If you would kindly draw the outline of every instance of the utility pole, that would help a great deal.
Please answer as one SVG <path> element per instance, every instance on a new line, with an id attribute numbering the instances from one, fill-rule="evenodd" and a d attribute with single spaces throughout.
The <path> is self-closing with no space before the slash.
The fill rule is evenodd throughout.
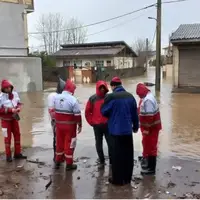
<path id="1" fill-rule="evenodd" d="M 148 49 L 149 43 L 148 45 L 149 41 L 148 43 L 148 38 L 146 38 L 146 51 L 145 49 L 146 53 L 145 51 L 145 57 L 146 69 L 147 71 L 148 63 L 148 53 L 149 55 Z"/>
<path id="2" fill-rule="evenodd" d="M 155 80 L 156 78 L 155 82 L 156 86 L 155 84 L 156 91 L 160 91 L 161 77 L 161 6 L 162 2 L 161 0 L 157 0 L 157 18 L 156 35 L 156 75 Z"/>

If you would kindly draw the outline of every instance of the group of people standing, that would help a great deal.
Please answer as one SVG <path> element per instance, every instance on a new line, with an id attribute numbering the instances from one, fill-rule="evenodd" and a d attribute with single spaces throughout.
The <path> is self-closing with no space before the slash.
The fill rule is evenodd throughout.
<path id="1" fill-rule="evenodd" d="M 105 137 L 108 147 L 110 167 L 112 172 L 112 177 L 108 179 L 111 184 L 120 185 L 130 184 L 132 177 L 134 162 L 134 157 L 133 138 L 132 133 L 137 133 L 139 128 L 142 134 L 143 154 L 141 162 L 141 175 L 150 175 L 155 174 L 157 158 L 157 146 L 159 133 L 162 128 L 158 104 L 154 96 L 151 92 L 144 84 L 140 83 L 137 85 L 136 92 L 140 98 L 139 107 L 133 95 L 125 90 L 119 77 L 115 77 L 109 82 L 113 93 L 110 93 L 106 82 L 101 80 L 96 83 L 96 93 L 90 97 L 86 105 L 85 112 L 85 117 L 89 125 L 93 127 L 95 138 L 97 152 L 99 159 L 99 166 L 105 166 L 105 159 L 103 149 L 103 137 Z M 66 170 L 74 170 L 78 167 L 73 161 L 73 156 L 76 145 L 77 136 L 82 130 L 82 122 L 81 111 L 78 100 L 74 95 L 76 88 L 75 84 L 69 80 L 65 81 L 60 79 L 56 92 L 48 95 L 48 109 L 51 119 L 54 135 L 53 148 L 54 146 L 54 158 L 56 170 L 60 167 L 61 163 L 66 162 Z M 21 104 L 19 96 L 17 92 L 13 90 L 13 86 L 8 80 L 3 80 L 1 84 L 0 105 L 0 113 L 2 132 L 4 137 L 7 163 L 12 161 L 11 147 L 11 136 L 14 135 L 14 159 L 24 159 L 28 158 L 21 153 L 19 120 L 20 120 L 19 114 L 21 110 Z"/>
<path id="2" fill-rule="evenodd" d="M 96 93 L 89 98 L 85 108 L 85 117 L 89 125 L 93 127 L 96 145 L 96 149 L 99 159 L 99 166 L 105 166 L 105 159 L 103 149 L 103 137 L 105 137 L 107 143 L 109 156 L 109 162 L 112 173 L 112 177 L 108 179 L 110 183 L 116 185 L 121 185 L 130 184 L 132 177 L 134 162 L 134 157 L 133 138 L 132 133 L 137 133 L 140 126 L 142 134 L 143 154 L 141 162 L 142 171 L 141 172 L 142 175 L 151 175 L 155 174 L 157 157 L 157 146 L 159 133 L 162 128 L 159 109 L 157 102 L 154 96 L 148 88 L 144 84 L 140 83 L 137 85 L 136 92 L 140 98 L 139 107 L 133 95 L 125 90 L 119 77 L 115 77 L 109 82 L 113 93 L 110 93 L 106 82 L 101 80 L 96 83 Z M 48 98 L 49 106 L 49 111 L 52 121 L 54 133 L 54 137 L 55 154 L 54 158 L 57 169 L 62 162 L 66 161 L 66 170 L 73 170 L 78 167 L 73 162 L 73 154 L 76 144 L 76 134 L 81 132 L 82 123 L 80 106 L 77 99 L 73 96 L 76 88 L 73 82 L 67 80 L 65 84 L 61 81 L 56 93 L 51 93 Z"/>

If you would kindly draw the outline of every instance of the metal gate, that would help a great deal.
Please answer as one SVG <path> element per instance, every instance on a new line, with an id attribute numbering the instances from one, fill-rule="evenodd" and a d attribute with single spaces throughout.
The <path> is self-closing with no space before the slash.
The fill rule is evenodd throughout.
<path id="1" fill-rule="evenodd" d="M 179 86 L 182 87 L 200 87 L 200 48 L 192 48 L 188 47 L 187 49 L 179 49 Z"/>

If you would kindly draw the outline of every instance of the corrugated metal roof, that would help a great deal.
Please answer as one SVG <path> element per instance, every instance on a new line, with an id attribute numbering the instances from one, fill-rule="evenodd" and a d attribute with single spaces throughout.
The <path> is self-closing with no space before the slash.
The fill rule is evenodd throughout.
<path id="1" fill-rule="evenodd" d="M 101 47 L 99 46 L 103 47 L 108 46 L 106 47 L 111 46 L 109 47 L 118 46 L 128 46 L 127 43 L 126 43 L 123 41 L 109 41 L 107 42 L 96 42 L 88 43 L 72 44 L 62 44 L 61 47 L 66 48 L 72 48 L 87 47 Z"/>
<path id="2" fill-rule="evenodd" d="M 83 48 L 65 48 L 58 51 L 54 54 L 52 55 L 55 56 L 87 56 L 104 55 L 114 55 L 121 51 L 124 47 L 125 46 L 120 46 L 122 47 L 105 47 Z"/>
<path id="3" fill-rule="evenodd" d="M 102 56 L 100 55 L 109 56 L 115 55 L 117 54 L 125 48 L 126 48 L 127 52 L 129 52 L 132 56 L 137 57 L 136 53 L 133 50 L 126 42 L 122 41 L 112 41 L 110 42 L 98 42 L 92 43 L 74 44 L 69 44 L 61 45 L 62 49 L 61 49 L 52 55 L 53 56 L 59 57 L 68 56 L 74 57 L 75 56 Z"/>
<path id="4" fill-rule="evenodd" d="M 181 25 L 180 25 L 178 29 L 172 34 L 171 38 L 170 38 L 173 43 L 173 41 L 184 40 L 200 40 L 200 24 L 183 24 Z"/>

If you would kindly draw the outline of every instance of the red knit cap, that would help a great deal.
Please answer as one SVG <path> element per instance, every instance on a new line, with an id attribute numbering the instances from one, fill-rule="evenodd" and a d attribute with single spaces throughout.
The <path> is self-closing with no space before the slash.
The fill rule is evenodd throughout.
<path id="1" fill-rule="evenodd" d="M 111 86 L 120 85 L 122 84 L 122 82 L 120 78 L 118 77 L 113 77 L 110 83 Z"/>

